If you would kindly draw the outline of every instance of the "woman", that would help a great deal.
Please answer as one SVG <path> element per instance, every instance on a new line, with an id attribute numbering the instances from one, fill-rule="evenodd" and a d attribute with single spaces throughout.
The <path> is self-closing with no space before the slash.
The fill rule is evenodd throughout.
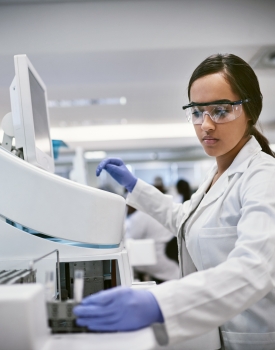
<path id="1" fill-rule="evenodd" d="M 98 175 L 103 168 L 131 192 L 127 200 L 128 204 L 151 215 L 178 236 L 180 266 L 184 277 L 179 280 L 170 281 L 142 294 L 123 288 L 109 292 L 114 294 L 100 293 L 84 302 L 92 308 L 79 307 L 79 324 L 105 329 L 103 325 L 112 324 L 113 329 L 126 329 L 123 320 L 130 320 L 131 301 L 135 302 L 139 312 L 130 328 L 140 328 L 154 322 L 164 322 L 170 341 L 175 342 L 194 337 L 220 326 L 225 349 L 240 350 L 268 350 L 275 349 L 275 210 L 275 159 L 266 139 L 255 127 L 262 108 L 262 97 L 256 75 L 249 65 L 240 58 L 231 54 L 222 55 L 218 54 L 209 57 L 196 68 L 189 82 L 188 93 L 191 103 L 183 108 L 187 113 L 187 119 L 193 123 L 198 138 L 207 154 L 216 158 L 216 163 L 196 193 L 182 205 L 173 203 L 171 198 L 164 196 L 151 186 L 137 179 L 129 173 L 121 160 L 109 159 L 102 161 L 98 168 Z M 91 312 L 95 311 L 94 315 L 104 308 L 106 316 L 96 319 L 91 317 Z M 121 314 L 114 313 L 116 304 L 120 305 Z M 103 304 L 111 307 L 103 308 Z M 149 320 L 142 324 L 143 319 Z"/>

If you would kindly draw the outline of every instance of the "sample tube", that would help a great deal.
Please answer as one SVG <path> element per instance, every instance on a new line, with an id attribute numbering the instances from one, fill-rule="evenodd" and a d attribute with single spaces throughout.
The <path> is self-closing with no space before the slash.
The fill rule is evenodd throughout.
<path id="1" fill-rule="evenodd" d="M 47 301 L 49 301 L 53 299 L 55 295 L 55 288 L 54 275 L 53 271 L 46 271 L 45 280 L 45 297 Z"/>
<path id="2" fill-rule="evenodd" d="M 84 278 L 84 271 L 82 270 L 75 270 L 74 275 L 74 300 L 77 302 L 81 302 L 83 296 Z"/>

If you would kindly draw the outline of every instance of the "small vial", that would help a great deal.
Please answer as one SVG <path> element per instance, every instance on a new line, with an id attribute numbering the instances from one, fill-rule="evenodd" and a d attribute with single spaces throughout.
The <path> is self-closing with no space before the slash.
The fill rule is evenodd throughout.
<path id="1" fill-rule="evenodd" d="M 77 302 L 81 302 L 81 301 L 83 297 L 84 278 L 84 274 L 83 270 L 75 270 L 74 275 L 74 300 Z"/>
<path id="2" fill-rule="evenodd" d="M 53 271 L 46 271 L 45 280 L 45 297 L 47 301 L 49 301 L 53 299 L 55 295 L 55 288 L 54 275 Z"/>

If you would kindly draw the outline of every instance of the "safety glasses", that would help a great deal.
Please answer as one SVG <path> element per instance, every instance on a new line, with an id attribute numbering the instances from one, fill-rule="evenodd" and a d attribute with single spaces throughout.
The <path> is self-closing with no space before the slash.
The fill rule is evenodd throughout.
<path id="1" fill-rule="evenodd" d="M 206 103 L 195 103 L 193 102 L 189 104 L 182 107 L 185 111 L 188 122 L 192 123 L 195 125 L 204 123 L 203 122 L 205 114 L 209 115 L 212 121 L 216 123 L 226 123 L 232 121 L 236 119 L 241 115 L 242 111 L 242 104 L 251 101 L 248 97 L 247 99 L 235 101 L 222 100 Z"/>

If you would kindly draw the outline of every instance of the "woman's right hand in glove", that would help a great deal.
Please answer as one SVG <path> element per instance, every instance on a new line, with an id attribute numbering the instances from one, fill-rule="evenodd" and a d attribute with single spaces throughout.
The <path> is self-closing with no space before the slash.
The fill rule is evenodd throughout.
<path id="1" fill-rule="evenodd" d="M 132 192 L 132 191 L 136 184 L 137 180 L 137 179 L 128 169 L 120 158 L 107 158 L 103 160 L 102 160 L 98 166 L 96 170 L 96 174 L 98 177 L 103 169 L 104 169 L 121 185 L 125 187 L 128 191 L 128 192 Z"/>

